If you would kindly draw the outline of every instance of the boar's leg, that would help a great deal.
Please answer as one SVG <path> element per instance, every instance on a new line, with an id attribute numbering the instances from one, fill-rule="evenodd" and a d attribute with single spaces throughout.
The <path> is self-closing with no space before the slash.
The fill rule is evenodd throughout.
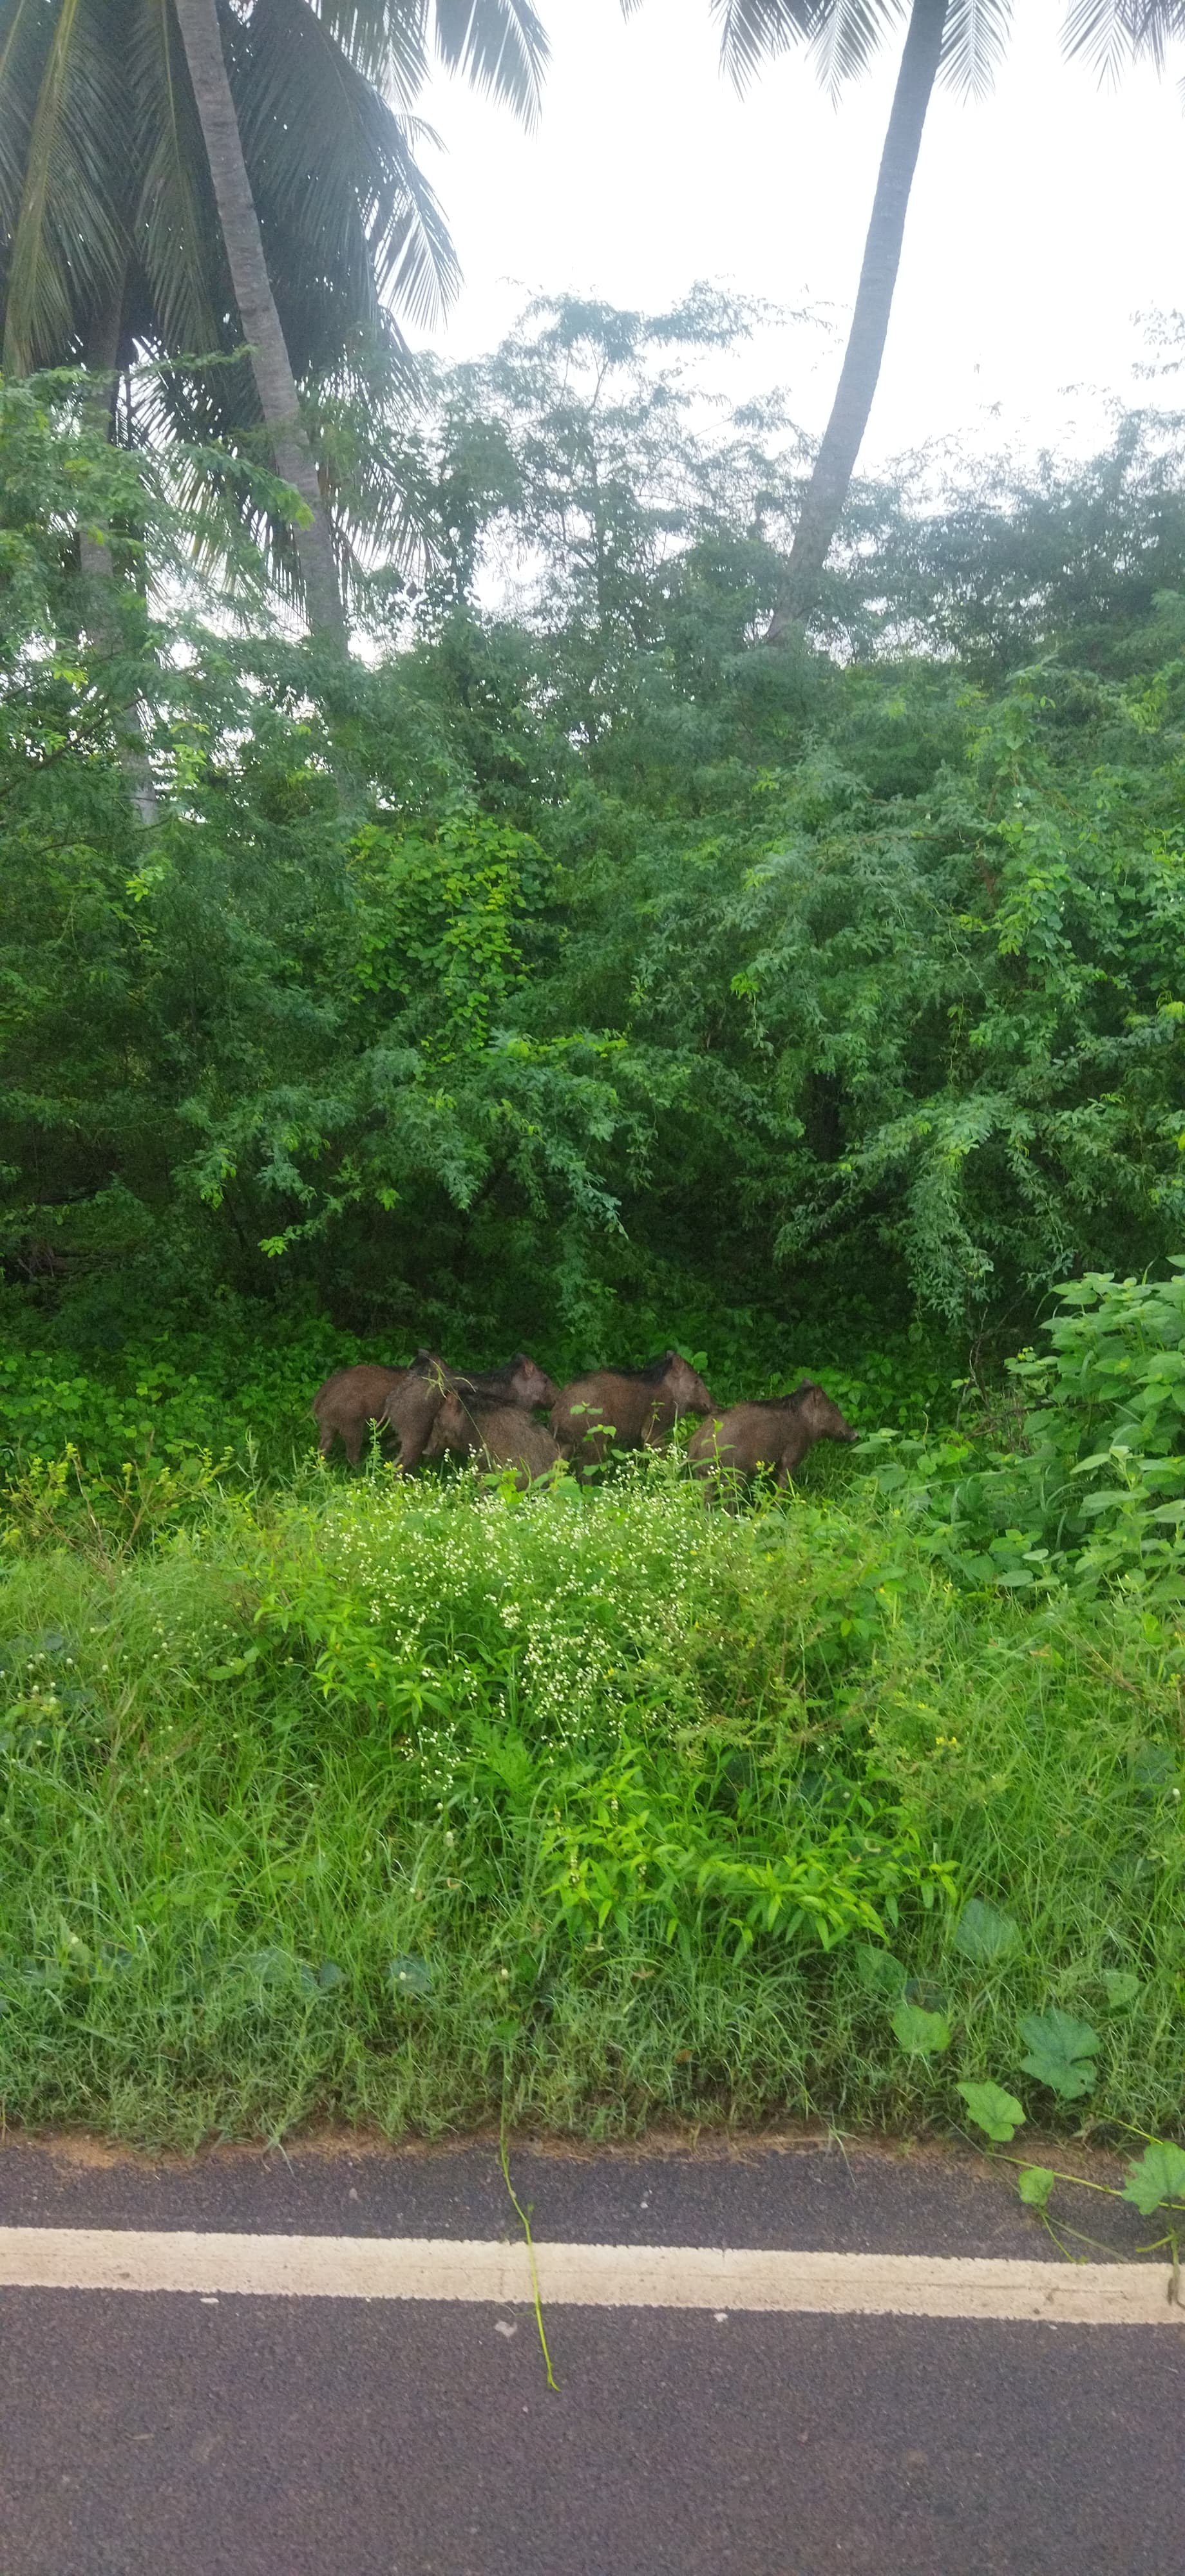
<path id="1" fill-rule="evenodd" d="M 731 1513 L 736 1513 L 747 1490 L 748 1474 L 746 1464 L 739 1459 L 731 1443 L 725 1443 L 723 1448 L 715 1447 L 692 1460 L 694 1470 L 703 1481 L 706 1501 L 719 1501 Z"/>
<path id="2" fill-rule="evenodd" d="M 814 1445 L 813 1439 L 800 1428 L 792 1431 L 783 1448 L 778 1463 L 777 1488 L 783 1490 L 795 1482 L 797 1470 Z"/>
<path id="3" fill-rule="evenodd" d="M 571 1458 L 578 1479 L 583 1479 L 604 1465 L 616 1439 L 616 1426 L 603 1418 L 600 1406 L 590 1404 L 587 1408 L 588 1416 L 594 1416 L 583 1427 L 573 1426 L 569 1441 L 562 1444 Z"/>

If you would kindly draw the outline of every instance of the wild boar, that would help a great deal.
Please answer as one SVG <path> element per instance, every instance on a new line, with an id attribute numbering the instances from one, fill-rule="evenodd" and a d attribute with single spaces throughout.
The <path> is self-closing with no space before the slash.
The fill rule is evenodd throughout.
<path id="1" fill-rule="evenodd" d="M 398 1443 L 398 1465 L 406 1473 L 420 1464 L 443 1404 L 453 1389 L 465 1383 L 437 1355 L 428 1353 L 418 1354 L 415 1362 L 388 1395 L 382 1417 L 383 1427 L 392 1433 Z"/>
<path id="2" fill-rule="evenodd" d="M 819 1383 L 805 1379 L 789 1397 L 742 1402 L 704 1422 L 691 1439 L 688 1455 L 698 1475 L 717 1482 L 754 1476 L 762 1466 L 776 1469 L 776 1486 L 784 1488 L 817 1440 L 827 1438 L 847 1443 L 860 1438 Z"/>
<path id="3" fill-rule="evenodd" d="M 526 1354 L 520 1354 L 500 1368 L 484 1372 L 459 1371 L 429 1354 L 418 1355 L 416 1367 L 389 1393 L 383 1421 L 400 1439 L 399 1464 L 406 1471 L 416 1466 L 424 1455 L 439 1456 L 443 1451 L 426 1446 L 448 1394 L 455 1393 L 468 1405 L 489 1404 L 528 1417 L 532 1406 L 554 1399 L 556 1390 L 544 1372 Z"/>
<path id="4" fill-rule="evenodd" d="M 528 1412 L 543 1406 L 551 1407 L 558 1400 L 559 1390 L 539 1365 L 528 1354 L 520 1353 L 500 1368 L 481 1371 L 453 1371 L 458 1383 L 463 1383 L 484 1403 L 510 1404 Z"/>
<path id="5" fill-rule="evenodd" d="M 433 1371 L 445 1374 L 443 1362 L 422 1346 L 409 1367 L 398 1369 L 378 1364 L 360 1364 L 336 1372 L 321 1385 L 311 1407 L 319 1428 L 321 1455 L 327 1457 L 340 1436 L 350 1466 L 358 1467 L 367 1430 L 373 1424 L 407 1435 L 414 1447 L 415 1420 L 431 1390 L 430 1381 Z M 397 1405 L 402 1395 L 410 1402 L 405 1421 L 394 1421 L 388 1410 L 393 1401 Z M 425 1439 L 435 1415 L 437 1397 L 428 1413 L 424 1431 Z M 401 1464 L 416 1463 L 423 1443 L 411 1459 L 402 1455 Z"/>
<path id="6" fill-rule="evenodd" d="M 669 1349 L 640 1372 L 601 1368 L 564 1387 L 550 1415 L 551 1430 L 559 1446 L 583 1468 L 601 1463 L 613 1449 L 660 1446 L 679 1417 L 686 1412 L 710 1413 L 715 1407 L 703 1380 L 677 1351 Z"/>
<path id="7" fill-rule="evenodd" d="M 518 1406 L 480 1402 L 462 1387 L 448 1392 L 441 1403 L 424 1455 L 429 1459 L 448 1454 L 474 1457 L 490 1468 L 515 1466 L 521 1486 L 564 1462 L 560 1451 L 548 1430 Z"/>
<path id="8" fill-rule="evenodd" d="M 407 1369 L 375 1364 L 360 1364 L 336 1371 L 322 1384 L 312 1402 L 312 1413 L 319 1427 L 321 1456 L 327 1457 L 340 1436 L 350 1466 L 359 1465 L 364 1438 L 370 1425 L 381 1422 L 389 1395 L 412 1373 Z M 430 1355 L 424 1350 L 419 1350 L 411 1369 L 420 1370 Z"/>

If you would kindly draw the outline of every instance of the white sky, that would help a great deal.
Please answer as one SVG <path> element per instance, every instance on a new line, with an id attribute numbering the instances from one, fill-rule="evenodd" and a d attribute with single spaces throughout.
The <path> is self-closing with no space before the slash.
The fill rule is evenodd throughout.
<path id="1" fill-rule="evenodd" d="M 465 289 L 434 345 L 459 358 L 492 347 L 532 291 L 591 291 L 622 305 L 661 310 L 701 277 L 789 307 L 828 306 L 843 326 L 853 297 L 900 39 L 887 48 L 882 67 L 831 108 L 803 57 L 772 64 L 743 99 L 721 79 L 707 0 L 646 0 L 628 23 L 617 0 L 542 0 L 553 52 L 540 126 L 532 136 L 456 82 L 440 80 L 423 105 L 447 149 L 428 158 L 463 262 Z M 914 187 L 889 347 L 862 463 L 869 465 L 934 434 L 961 430 L 994 447 L 1007 436 L 1077 445 L 1100 423 L 1089 389 L 1138 395 L 1130 370 L 1143 349 L 1136 314 L 1185 307 L 1185 118 L 1175 70 L 1161 83 L 1144 67 L 1109 92 L 1059 54 L 1064 0 L 1016 0 L 1013 46 L 993 97 L 979 106 L 935 96 Z M 782 382 L 796 419 L 820 429 L 835 378 L 837 342 L 792 326 L 730 359 L 735 397 Z"/>

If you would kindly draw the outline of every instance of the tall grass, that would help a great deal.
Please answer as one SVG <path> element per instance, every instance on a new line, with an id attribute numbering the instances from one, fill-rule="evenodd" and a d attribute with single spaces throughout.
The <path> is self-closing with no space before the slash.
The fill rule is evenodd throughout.
<path id="1" fill-rule="evenodd" d="M 315 2114 L 435 2132 L 496 2113 L 596 2136 L 669 2113 L 707 2121 L 814 2112 L 841 2123 L 916 2124 L 958 2118 L 957 2078 L 994 2075 L 1048 2119 L 1054 2099 L 1019 2073 L 1018 2014 L 1058 2003 L 1093 2018 L 1104 2037 L 1091 2119 L 1179 2124 L 1185 2051 L 1185 1746 L 1180 1633 L 1144 1610 L 1055 1598 L 1030 1611 L 957 1594 L 862 1477 L 730 1519 L 660 1461 L 586 1493 L 310 1473 L 278 1494 L 194 1490 L 155 1542 L 135 1549 L 97 1513 L 63 1544 L 47 1508 L 6 1553 L 0 1600 L 0 2103 L 9 2121 L 83 2121 L 152 2142 L 277 2132 Z M 892 2033 L 887 1947 L 920 2000 L 945 2011 L 956 2036 L 941 2061 L 904 2056 Z M 1018 1933 L 994 1965 L 959 1946 L 960 1908 L 976 1895 L 1007 1914 Z"/>

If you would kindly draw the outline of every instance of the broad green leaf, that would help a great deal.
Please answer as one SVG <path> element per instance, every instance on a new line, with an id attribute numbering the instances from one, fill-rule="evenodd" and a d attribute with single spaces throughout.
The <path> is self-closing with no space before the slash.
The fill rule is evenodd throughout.
<path id="1" fill-rule="evenodd" d="M 931 2013 L 946 2013 L 948 2000 L 945 1990 L 934 1981 L 926 1978 L 908 1978 L 904 1988 L 904 2001 Z"/>
<path id="2" fill-rule="evenodd" d="M 906 1986 L 906 1971 L 901 1962 L 889 1951 L 872 1943 L 862 1942 L 855 1945 L 854 1957 L 857 1974 L 861 1982 L 870 1992 L 892 1999 L 898 1998 Z"/>
<path id="3" fill-rule="evenodd" d="M 1041 2209 L 1046 2208 L 1057 2178 L 1053 2170 L 1037 2165 L 1024 2167 L 1020 2174 L 1018 2186 L 1020 2199 L 1027 2205 Z"/>
<path id="4" fill-rule="evenodd" d="M 991 2139 L 1004 2143 L 1010 2142 L 1019 2126 L 1024 2124 L 1025 2114 L 1022 2106 L 1016 2098 L 993 2082 L 960 2082 L 956 2089 L 966 2103 L 970 2117 Z"/>
<path id="5" fill-rule="evenodd" d="M 1109 2009 L 1114 2012 L 1126 2010 L 1136 1999 L 1140 1991 L 1140 1980 L 1133 1972 L 1119 1970 L 1105 1970 L 1102 1980 L 1106 1992 Z"/>
<path id="6" fill-rule="evenodd" d="M 1145 2149 L 1142 2155 L 1130 2165 L 1122 2195 L 1146 2217 L 1165 2204 L 1185 2202 L 1185 2150 L 1169 2142 L 1156 2141 Z"/>
<path id="7" fill-rule="evenodd" d="M 906 2053 L 924 2055 L 942 2053 L 950 2044 L 952 2034 L 949 2023 L 942 2014 L 927 2012 L 914 2005 L 903 2002 L 892 2015 L 892 2027 L 899 2044 Z"/>
<path id="8" fill-rule="evenodd" d="M 1144 1744 L 1138 1748 L 1132 1757 L 1130 1768 L 1133 1781 L 1142 1790 L 1152 1790 L 1174 1787 L 1178 1776 L 1178 1761 L 1171 1748 L 1157 1744 Z"/>
<path id="9" fill-rule="evenodd" d="M 432 1972 L 427 1962 L 411 1954 L 398 1954 L 391 1959 L 387 1972 L 388 1983 L 396 1994 L 426 1997 L 432 1990 Z"/>
<path id="10" fill-rule="evenodd" d="M 964 1907 L 954 1937 L 954 1945 L 964 1956 L 977 1965 L 990 1965 L 1008 1957 L 1019 1944 L 1020 1930 L 1015 1920 L 979 1898 L 971 1898 Z"/>
<path id="11" fill-rule="evenodd" d="M 1075 2100 L 1093 2089 L 1097 2074 L 1093 2060 L 1101 2044 L 1098 2034 L 1085 2022 L 1052 2006 L 1044 2015 L 1031 2014 L 1021 2017 L 1020 2030 L 1029 2052 L 1021 2061 L 1022 2070 L 1032 2075 L 1065 2100 Z"/>

